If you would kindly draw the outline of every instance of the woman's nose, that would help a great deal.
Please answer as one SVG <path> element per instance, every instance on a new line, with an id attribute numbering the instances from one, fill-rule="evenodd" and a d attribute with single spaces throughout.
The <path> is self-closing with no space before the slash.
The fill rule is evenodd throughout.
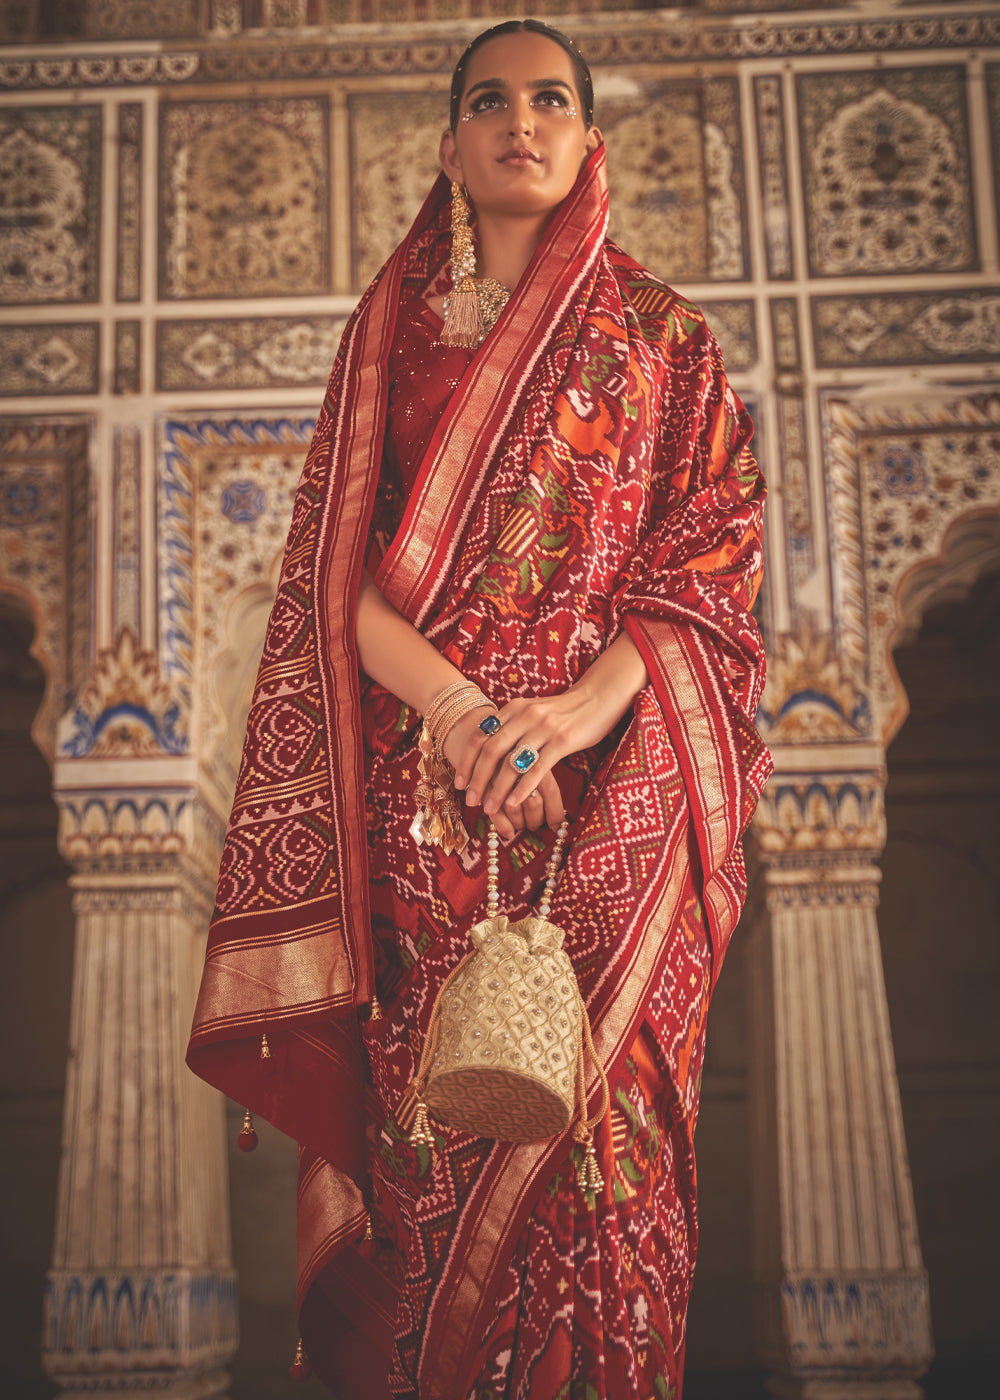
<path id="1" fill-rule="evenodd" d="M 534 121 L 534 115 L 529 98 L 525 96 L 516 100 L 511 107 L 511 134 L 529 134 L 533 131 Z"/>

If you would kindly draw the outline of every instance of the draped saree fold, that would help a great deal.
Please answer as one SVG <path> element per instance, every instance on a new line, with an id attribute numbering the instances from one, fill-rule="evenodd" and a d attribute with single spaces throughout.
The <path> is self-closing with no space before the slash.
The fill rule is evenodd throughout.
<path id="1" fill-rule="evenodd" d="M 568 1140 L 516 1146 L 441 1133 L 437 1152 L 415 1163 L 392 1129 L 391 1109 L 411 1070 L 437 986 L 461 955 L 486 885 L 481 842 L 451 860 L 406 842 L 404 814 L 412 811 L 416 715 L 359 677 L 352 625 L 361 570 L 367 559 L 385 596 L 495 701 L 565 690 L 614 636 L 625 630 L 644 657 L 651 682 L 613 736 L 560 771 L 574 825 L 551 918 L 564 928 L 603 1064 L 623 1082 L 618 1128 L 628 1117 L 628 1083 L 656 1064 L 690 1136 L 705 1011 L 745 889 L 740 840 L 769 769 L 752 721 L 763 679 L 760 637 L 749 611 L 759 583 L 763 485 L 747 447 L 750 429 L 701 316 L 608 241 L 603 150 L 595 153 L 558 211 L 514 295 L 447 401 L 403 501 L 389 502 L 384 466 L 390 354 L 400 303 L 440 285 L 447 254 L 447 188 L 439 178 L 406 240 L 369 288 L 346 330 L 300 484 L 250 717 L 188 1058 L 195 1071 L 299 1141 L 299 1305 L 311 1352 L 321 1351 L 331 1295 L 375 1345 L 392 1349 L 393 1394 L 464 1398 L 489 1360 L 515 1258 L 566 1174 Z M 546 857 L 546 841 L 527 837 L 513 847 L 503 889 L 509 913 L 527 910 Z M 370 1212 L 385 1239 L 374 1264 L 353 1250 Z M 387 1014 L 361 1032 L 358 1016 L 377 988 Z M 621 1358 L 607 1372 L 626 1395 L 636 1368 Z M 274 1073 L 261 1073 L 261 1033 L 271 1043 Z M 609 1127 L 602 1142 L 608 1176 L 617 1142 Z M 618 1200 L 610 1179 L 598 1217 Z M 680 1316 L 670 1346 L 684 1349 Z"/>

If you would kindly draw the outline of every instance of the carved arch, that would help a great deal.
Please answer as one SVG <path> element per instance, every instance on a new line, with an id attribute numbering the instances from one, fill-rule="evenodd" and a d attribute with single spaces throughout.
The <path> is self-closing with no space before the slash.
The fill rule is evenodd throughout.
<path id="1" fill-rule="evenodd" d="M 949 601 L 964 602 L 979 579 L 992 568 L 1000 568 L 1000 510 L 976 511 L 960 517 L 949 526 L 939 554 L 934 558 L 918 564 L 900 581 L 896 600 L 899 622 L 890 640 L 893 647 L 913 642 L 918 634 L 925 612 L 930 605 Z"/>
<path id="2" fill-rule="evenodd" d="M 837 656 L 870 697 L 874 736 L 887 746 L 905 718 L 908 705 L 890 655 L 915 594 L 908 582 L 922 566 L 947 558 L 949 532 L 961 521 L 987 517 L 1000 510 L 1000 395 L 950 389 L 916 399 L 911 395 L 829 393 L 822 396 L 828 501 L 833 617 L 833 645 Z"/>

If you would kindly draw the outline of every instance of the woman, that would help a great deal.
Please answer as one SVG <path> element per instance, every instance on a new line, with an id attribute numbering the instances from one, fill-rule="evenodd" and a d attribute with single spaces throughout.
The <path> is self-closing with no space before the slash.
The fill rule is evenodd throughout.
<path id="1" fill-rule="evenodd" d="M 768 767 L 752 724 L 764 665 L 751 609 L 759 580 L 762 482 L 747 448 L 751 428 L 701 316 L 608 241 L 603 147 L 585 63 L 568 39 L 536 21 L 498 25 L 471 44 L 455 72 L 440 177 L 410 233 L 365 294 L 344 336 L 299 491 L 250 719 L 189 1058 L 192 1068 L 299 1140 L 299 1312 L 312 1366 L 341 1394 L 452 1398 L 679 1395 L 696 1230 L 693 1137 L 707 1003 L 745 891 L 740 842 Z M 515 918 L 532 908 L 563 816 L 571 823 L 551 919 L 564 930 L 612 1097 L 594 1141 L 604 1185 L 578 1187 L 579 1150 L 568 1137 L 517 1146 L 432 1125 L 434 1145 L 411 1144 L 394 1112 L 414 1072 L 438 987 L 468 948 L 467 931 L 484 913 L 488 825 L 500 834 L 500 910 Z M 414 840 L 423 714 L 454 773 L 453 841 Z"/>

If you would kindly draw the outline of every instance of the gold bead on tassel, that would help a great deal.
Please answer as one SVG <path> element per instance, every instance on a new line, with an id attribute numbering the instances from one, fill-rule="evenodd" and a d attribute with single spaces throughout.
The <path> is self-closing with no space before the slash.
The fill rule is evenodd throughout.
<path id="1" fill-rule="evenodd" d="M 576 1180 L 578 1188 L 584 1192 L 590 1191 L 596 1193 L 602 1190 L 604 1186 L 604 1180 L 600 1170 L 592 1138 L 588 1138 L 580 1143 L 582 1154 L 576 1173 Z"/>
<path id="2" fill-rule="evenodd" d="M 601 1191 L 604 1186 L 604 1180 L 600 1170 L 595 1150 L 592 1142 L 588 1145 L 585 1155 L 586 1187 L 595 1192 Z"/>
<path id="3" fill-rule="evenodd" d="M 311 1374 L 311 1367 L 303 1347 L 301 1336 L 298 1340 L 294 1358 L 289 1370 L 289 1374 L 295 1381 L 304 1382 Z"/>
<path id="4" fill-rule="evenodd" d="M 277 1065 L 269 1045 L 266 1033 L 262 1033 L 259 1055 L 260 1068 L 265 1077 L 271 1077 L 276 1071 Z"/>
<path id="5" fill-rule="evenodd" d="M 409 1136 L 410 1145 L 417 1146 L 423 1145 L 433 1147 L 435 1142 L 434 1136 L 429 1129 L 427 1105 L 418 1100 L 414 1124 Z"/>
<path id="6" fill-rule="evenodd" d="M 254 1128 L 253 1119 L 249 1108 L 246 1108 L 242 1126 L 237 1139 L 237 1144 L 240 1150 L 246 1153 L 252 1152 L 257 1148 L 259 1140 Z"/>

